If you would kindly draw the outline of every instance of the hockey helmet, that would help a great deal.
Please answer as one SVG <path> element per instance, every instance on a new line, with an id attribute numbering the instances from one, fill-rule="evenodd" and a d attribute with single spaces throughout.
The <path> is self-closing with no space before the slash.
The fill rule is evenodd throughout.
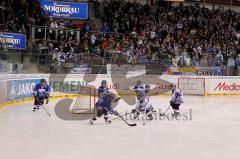
<path id="1" fill-rule="evenodd" d="M 44 79 L 41 79 L 40 82 L 41 84 L 46 83 L 48 82 Z"/>
<path id="2" fill-rule="evenodd" d="M 150 89 L 150 85 L 148 84 L 146 84 L 145 87 L 145 89 Z"/>
<path id="3" fill-rule="evenodd" d="M 106 85 L 107 83 L 107 81 L 106 80 L 102 80 L 101 85 Z"/>
<path id="4" fill-rule="evenodd" d="M 145 85 L 145 90 L 148 91 L 150 91 L 150 85 L 148 84 Z"/>
<path id="5" fill-rule="evenodd" d="M 175 83 L 171 83 L 170 86 L 170 87 L 175 89 L 176 88 L 176 84 Z"/>

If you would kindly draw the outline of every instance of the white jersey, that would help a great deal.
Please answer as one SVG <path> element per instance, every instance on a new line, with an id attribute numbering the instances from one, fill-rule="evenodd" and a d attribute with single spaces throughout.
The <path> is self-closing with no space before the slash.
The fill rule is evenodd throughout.
<path id="1" fill-rule="evenodd" d="M 183 102 L 183 94 L 181 90 L 177 89 L 176 89 L 172 92 L 171 101 L 175 104 L 182 104 Z"/>
<path id="2" fill-rule="evenodd" d="M 153 110 L 152 104 L 151 104 L 149 100 L 150 96 L 149 95 L 149 91 L 147 91 L 147 90 L 142 87 L 144 86 L 136 86 L 135 85 L 134 90 L 137 94 L 138 103 L 137 104 L 135 109 L 138 110 L 142 110 L 146 111 L 149 110 L 147 111 Z"/>
<path id="3" fill-rule="evenodd" d="M 145 99 L 147 94 L 143 86 L 135 85 L 134 90 L 137 94 L 137 97 L 138 101 L 146 100 Z"/>

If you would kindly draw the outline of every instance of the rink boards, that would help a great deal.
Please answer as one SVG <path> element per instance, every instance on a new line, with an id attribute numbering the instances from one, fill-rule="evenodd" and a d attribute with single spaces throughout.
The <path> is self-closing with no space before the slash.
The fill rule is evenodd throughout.
<path id="1" fill-rule="evenodd" d="M 133 91 L 129 89 L 136 81 L 136 79 L 132 78 L 133 79 L 119 76 L 107 75 L 93 75 L 73 74 L 69 75 L 59 74 L 54 75 L 46 74 L 7 74 L 3 75 L 0 75 L 0 108 L 14 104 L 19 103 L 31 101 L 33 100 L 32 95 L 32 89 L 36 84 L 40 82 L 40 79 L 45 78 L 49 83 L 52 89 L 51 97 L 52 99 L 67 98 L 72 98 L 76 97 L 79 91 L 81 86 L 93 86 L 96 88 L 98 88 L 102 80 L 107 80 L 109 89 L 119 95 L 134 95 Z M 204 83 L 203 87 L 205 96 L 240 96 L 240 76 L 227 76 L 206 76 L 208 77 L 202 76 L 203 77 L 195 76 L 173 76 L 169 75 L 155 76 L 151 75 L 151 76 L 144 75 L 146 76 L 141 76 L 141 80 L 145 83 L 151 83 L 151 89 L 155 89 L 160 90 L 156 95 L 170 95 L 169 83 L 174 83 L 179 84 L 179 79 L 182 78 L 186 79 L 190 78 L 196 81 L 200 79 L 204 79 Z M 193 83 L 192 86 L 186 86 L 189 87 L 194 87 Z M 195 88 L 197 92 L 198 88 Z"/>

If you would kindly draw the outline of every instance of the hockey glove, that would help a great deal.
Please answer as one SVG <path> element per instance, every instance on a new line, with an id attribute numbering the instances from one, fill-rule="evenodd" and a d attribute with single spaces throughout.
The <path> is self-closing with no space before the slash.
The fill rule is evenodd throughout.
<path id="1" fill-rule="evenodd" d="M 132 114 L 136 113 L 136 109 L 132 109 L 132 113 L 131 111 Z"/>

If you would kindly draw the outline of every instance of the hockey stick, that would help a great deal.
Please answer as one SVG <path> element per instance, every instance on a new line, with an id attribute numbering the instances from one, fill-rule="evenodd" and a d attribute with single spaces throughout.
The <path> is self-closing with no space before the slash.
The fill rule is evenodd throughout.
<path id="1" fill-rule="evenodd" d="M 122 122 L 123 121 L 129 126 L 137 126 L 137 124 L 136 123 L 132 124 L 128 123 L 121 115 L 117 115 L 121 120 L 122 118 Z"/>
<path id="2" fill-rule="evenodd" d="M 48 115 L 50 118 L 51 116 L 51 115 L 43 105 L 41 105 L 42 107 Z"/>
<path id="3" fill-rule="evenodd" d="M 126 116 L 133 113 L 130 113 L 132 112 L 128 113 L 125 114 L 121 116 L 123 117 Z M 114 118 L 111 120 L 115 120 L 121 118 L 119 116 Z"/>
<path id="4" fill-rule="evenodd" d="M 169 106 L 165 111 L 164 113 L 160 113 L 160 116 L 165 116 L 165 115 L 171 106 L 170 104 Z"/>
<path id="5" fill-rule="evenodd" d="M 113 102 L 114 103 L 118 102 L 121 98 L 122 97 L 120 97 L 116 98 Z"/>

